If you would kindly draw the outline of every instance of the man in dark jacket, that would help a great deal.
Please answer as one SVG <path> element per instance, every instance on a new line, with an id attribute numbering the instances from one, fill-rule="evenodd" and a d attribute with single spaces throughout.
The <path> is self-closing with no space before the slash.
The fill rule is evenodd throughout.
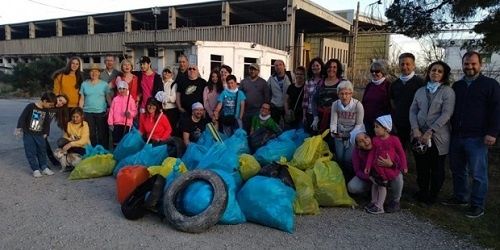
<path id="1" fill-rule="evenodd" d="M 462 59 L 462 65 L 465 76 L 460 80 L 454 83 L 452 87 L 455 92 L 456 98 L 454 112 L 451 119 L 452 131 L 450 146 L 450 165 L 453 177 L 454 196 L 442 203 L 446 205 L 471 205 L 465 215 L 470 218 L 477 218 L 484 214 L 485 199 L 488 187 L 488 146 L 493 146 L 500 131 L 500 86 L 497 81 L 481 74 L 481 57 L 479 53 L 472 51 L 466 53 Z M 469 182 L 468 173 L 471 173 L 473 181 L 472 186 L 469 191 Z M 470 193 L 470 197 L 466 196 Z"/>
<path id="2" fill-rule="evenodd" d="M 403 146 L 407 148 L 409 144 L 411 127 L 409 120 L 409 110 L 416 92 L 421 87 L 425 85 L 423 79 L 415 74 L 415 56 L 410 53 L 404 53 L 399 56 L 399 64 L 401 72 L 401 76 L 396 81 L 391 84 L 390 93 L 391 104 L 393 111 L 392 116 L 397 135 L 400 139 Z"/>

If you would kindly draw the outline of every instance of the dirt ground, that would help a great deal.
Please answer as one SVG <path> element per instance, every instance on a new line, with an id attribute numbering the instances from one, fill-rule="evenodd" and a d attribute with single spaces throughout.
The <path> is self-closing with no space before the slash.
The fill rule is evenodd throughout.
<path id="1" fill-rule="evenodd" d="M 251 223 L 231 226 L 227 225 L 218 225 L 201 234 L 188 234 L 176 231 L 153 214 L 137 221 L 128 221 L 122 216 L 115 192 L 115 181 L 113 177 L 76 181 L 67 180 L 69 173 L 61 173 L 55 168 L 56 175 L 37 179 L 32 177 L 30 169 L 24 155 L 22 140 L 16 138 L 12 135 L 19 115 L 29 100 L 10 99 L 0 99 L 0 249 L 87 249 L 91 248 L 108 249 L 157 249 L 162 248 L 181 249 L 261 249 L 265 248 L 290 249 L 392 248 L 433 249 L 468 248 L 479 248 L 470 238 L 455 235 L 436 226 L 428 221 L 417 218 L 407 210 L 394 214 L 370 215 L 361 209 L 339 208 L 323 208 L 318 216 L 296 216 L 295 233 L 291 234 Z M 60 134 L 53 123 L 50 139 L 53 143 Z"/>

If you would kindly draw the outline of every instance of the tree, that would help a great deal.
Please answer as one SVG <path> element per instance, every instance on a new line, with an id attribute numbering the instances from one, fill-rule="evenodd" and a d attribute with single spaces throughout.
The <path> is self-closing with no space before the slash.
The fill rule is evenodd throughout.
<path id="1" fill-rule="evenodd" d="M 473 1 L 469 0 L 395 0 L 387 10 L 386 15 L 388 21 L 386 25 L 392 32 L 404 34 L 410 37 L 420 38 L 427 35 L 449 30 L 455 30 L 459 27 L 464 27 L 484 36 L 480 47 L 485 50 L 490 51 L 500 51 L 500 7 L 499 0 L 477 0 Z"/>
<path id="2" fill-rule="evenodd" d="M 32 95 L 37 94 L 43 91 L 52 89 L 53 81 L 51 77 L 54 71 L 64 66 L 65 62 L 61 59 L 56 57 L 47 57 L 28 63 L 18 63 L 13 69 L 12 74 L 9 78 L 8 82 L 16 88 L 20 89 L 23 91 L 29 92 Z"/>

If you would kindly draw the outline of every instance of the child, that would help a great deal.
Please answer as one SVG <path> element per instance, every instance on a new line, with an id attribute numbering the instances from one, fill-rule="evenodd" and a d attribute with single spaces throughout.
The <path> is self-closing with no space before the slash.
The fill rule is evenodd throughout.
<path id="1" fill-rule="evenodd" d="M 15 136 L 18 137 L 23 133 L 23 141 L 26 157 L 33 172 L 33 176 L 36 178 L 42 177 L 42 173 L 46 175 L 53 175 L 54 173 L 47 167 L 46 146 L 45 139 L 49 133 L 50 125 L 50 120 L 49 110 L 55 106 L 56 101 L 56 96 L 52 93 L 47 92 L 42 95 L 41 100 L 35 103 L 31 103 L 27 105 L 19 117 L 17 127 L 15 131 Z"/>
<path id="2" fill-rule="evenodd" d="M 221 125 L 222 123 L 222 130 L 228 137 L 232 135 L 235 129 L 239 128 L 243 128 L 242 123 L 242 118 L 244 114 L 245 103 L 246 97 L 243 92 L 238 90 L 236 78 L 234 75 L 229 75 L 226 79 L 227 84 L 228 88 L 223 90 L 217 99 L 218 104 L 217 105 L 214 112 L 214 116 Z M 222 115 L 220 113 L 222 109 Z"/>
<path id="3" fill-rule="evenodd" d="M 58 145 L 64 152 L 69 153 L 76 153 L 80 155 L 85 155 L 85 146 L 90 144 L 90 135 L 88 123 L 84 119 L 83 114 L 83 109 L 79 107 L 73 109 L 70 115 L 72 120 L 67 124 L 67 127 L 63 137 L 58 141 Z"/>
<path id="4" fill-rule="evenodd" d="M 249 141 L 249 145 L 252 151 L 256 150 L 260 147 L 265 144 L 271 139 L 275 138 L 278 134 L 282 132 L 281 128 L 277 124 L 271 117 L 271 105 L 268 103 L 263 103 L 261 106 L 259 115 L 252 117 L 250 131 Z"/>
<path id="5" fill-rule="evenodd" d="M 114 97 L 110 107 L 107 121 L 110 129 L 112 131 L 113 145 L 114 148 L 120 142 L 123 137 L 130 129 L 132 125 L 134 117 L 137 113 L 137 107 L 135 101 L 128 91 L 128 83 L 122 80 L 118 80 L 117 83 L 118 95 Z"/>
<path id="6" fill-rule="evenodd" d="M 402 178 L 401 171 L 405 174 L 408 172 L 405 152 L 398 137 L 389 134 L 392 128 L 392 120 L 390 115 L 383 115 L 385 116 L 378 117 L 374 123 L 375 136 L 373 139 L 373 148 L 368 155 L 366 165 L 364 170 L 365 174 L 370 174 L 370 178 L 372 181 L 372 202 L 365 208 L 368 213 L 377 214 L 384 213 L 383 205 L 387 194 L 387 186 L 391 185 L 392 191 L 399 194 L 389 205 L 392 206 L 399 206 L 399 200 L 403 185 L 398 185 L 398 187 L 394 187 L 391 182 L 399 178 Z M 396 162 L 396 159 L 399 159 L 397 166 L 387 167 L 380 166 L 378 163 L 380 159 L 386 159 L 390 158 L 392 162 Z M 397 183 L 401 183 L 403 182 L 398 180 Z"/>

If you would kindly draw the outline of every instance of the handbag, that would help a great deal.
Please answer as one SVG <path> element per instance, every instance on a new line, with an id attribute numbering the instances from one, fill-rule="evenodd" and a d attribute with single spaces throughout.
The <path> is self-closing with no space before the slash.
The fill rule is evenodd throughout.
<path id="1" fill-rule="evenodd" d="M 237 104 L 239 92 L 238 90 L 236 93 L 235 105 L 234 106 L 234 111 L 232 115 L 225 115 L 219 118 L 220 122 L 225 126 L 229 126 L 233 127 L 236 123 L 237 122 L 236 119 L 235 115 L 236 115 Z"/>
<path id="2" fill-rule="evenodd" d="M 296 102 L 292 111 L 294 112 L 290 112 L 286 114 L 285 115 L 285 122 L 289 122 L 288 123 L 292 122 L 296 120 L 295 113 L 298 103 L 302 94 L 303 94 L 304 86 L 303 86 L 301 91 L 298 96 Z"/>

